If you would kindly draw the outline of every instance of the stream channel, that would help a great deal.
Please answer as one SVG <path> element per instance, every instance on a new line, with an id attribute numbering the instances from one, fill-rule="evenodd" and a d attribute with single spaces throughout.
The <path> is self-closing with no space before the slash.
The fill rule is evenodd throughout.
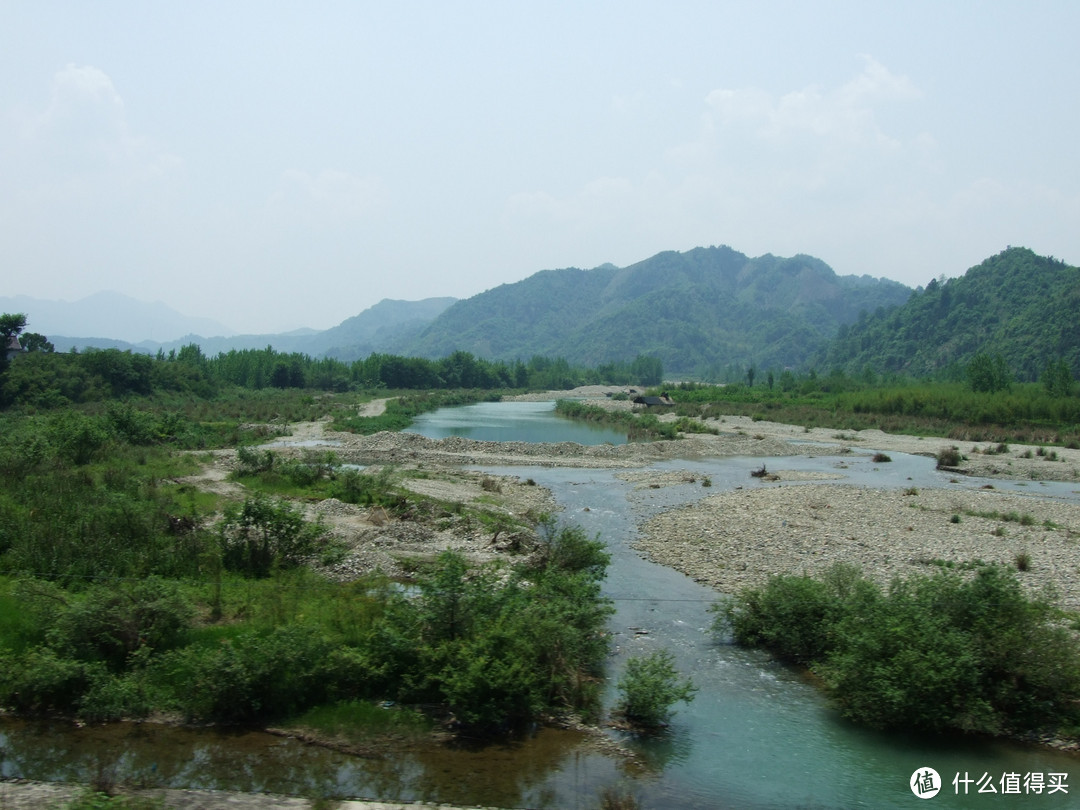
<path id="1" fill-rule="evenodd" d="M 425 801 L 507 808 L 597 808 L 601 790 L 614 784 L 635 795 L 643 808 L 908 808 L 919 803 L 909 784 L 914 771 L 935 768 L 944 784 L 931 805 L 946 807 L 1075 808 L 1080 790 L 1080 757 L 1016 743 L 972 737 L 880 733 L 844 722 L 805 675 L 777 663 L 764 653 L 739 648 L 711 633 L 709 608 L 721 595 L 673 570 L 644 560 L 631 548 L 638 523 L 654 514 L 737 486 L 755 486 L 749 474 L 763 458 L 725 458 L 665 461 L 652 468 L 686 470 L 713 480 L 711 489 L 694 484 L 642 489 L 618 479 L 614 470 L 538 467 L 492 467 L 492 472 L 530 478 L 551 490 L 562 509 L 559 518 L 605 540 L 613 557 L 604 589 L 618 610 L 609 624 L 615 640 L 609 682 L 615 684 L 627 657 L 666 647 L 700 690 L 691 705 L 678 704 L 671 726 L 660 738 L 644 740 L 618 732 L 609 732 L 638 755 L 634 760 L 600 752 L 583 734 L 544 728 L 522 739 L 490 745 L 423 746 L 372 759 L 352 757 L 267 734 L 129 724 L 74 728 L 69 724 L 7 720 L 0 724 L 0 776 L 84 783 L 106 768 L 121 782 L 148 785 L 408 801 Z M 843 456 L 845 484 L 881 487 L 980 487 L 982 479 L 949 480 L 929 458 L 892 453 L 892 464 L 873 464 L 870 449 Z M 528 415 L 531 441 L 564 441 L 567 422 L 551 413 L 551 402 L 502 409 L 486 402 L 481 421 L 524 439 L 501 421 Z M 1018 774 L 1021 792 L 1028 773 L 1068 785 L 1068 792 L 1002 796 L 1006 774 Z M 460 408 L 427 415 L 410 429 L 435 437 L 462 428 Z M 784 469 L 836 471 L 840 458 L 799 456 L 796 443 Z M 1039 497 L 1077 498 L 1071 485 L 1039 487 Z M 957 795 L 951 781 L 956 774 L 974 780 Z M 984 773 L 997 793 L 978 793 Z M 617 698 L 613 684 L 606 693 L 608 706 Z M 547 411 L 548 427 L 535 427 Z"/>

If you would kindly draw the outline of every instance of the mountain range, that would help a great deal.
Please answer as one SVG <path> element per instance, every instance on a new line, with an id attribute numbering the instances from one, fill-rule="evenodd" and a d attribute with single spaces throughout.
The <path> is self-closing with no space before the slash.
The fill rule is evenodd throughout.
<path id="1" fill-rule="evenodd" d="M 591 366 L 647 355 L 661 359 L 668 375 L 727 376 L 737 368 L 841 368 L 854 372 L 866 367 L 923 376 L 965 363 L 978 351 L 1000 353 L 1022 378 L 1035 378 L 1048 357 L 1067 359 L 1074 371 L 1080 370 L 1080 270 L 1024 248 L 1010 248 L 955 278 L 914 290 L 898 282 L 866 276 L 839 276 L 820 259 L 804 255 L 785 258 L 768 254 L 753 258 L 725 246 L 663 252 L 633 265 L 545 270 L 465 299 L 384 300 L 328 330 L 269 335 L 232 335 L 222 326 L 183 317 L 160 304 L 147 305 L 110 293 L 63 306 L 22 298 L 0 298 L 0 311 L 27 312 L 31 331 L 44 332 L 60 351 L 90 347 L 132 349 L 151 353 L 197 342 L 206 354 L 265 347 L 351 361 L 375 352 L 435 358 L 461 350 L 484 358 L 510 361 L 539 355 Z M 130 323 L 127 338 L 142 323 L 184 331 L 182 338 L 122 342 L 78 309 L 88 305 L 101 312 L 111 305 L 109 324 Z M 109 337 L 63 337 L 76 329 L 56 329 L 57 325 L 87 328 Z M 217 337 L 201 337 L 198 328 L 216 328 Z M 130 318 L 117 315 L 117 306 L 133 313 Z"/>
<path id="2" fill-rule="evenodd" d="M 842 324 L 854 322 L 861 312 L 903 304 L 913 291 L 899 282 L 865 276 L 839 276 L 820 259 L 802 255 L 784 259 L 768 254 L 753 259 L 725 246 L 665 252 L 622 269 L 608 264 L 592 269 L 547 270 L 455 303 L 404 347 L 411 356 L 438 357 L 459 349 L 493 359 L 510 360 L 538 355 L 563 357 L 573 363 L 592 366 L 645 354 L 661 359 L 666 372 L 677 374 L 713 374 L 725 366 L 802 367 L 827 345 Z"/>
<path id="3" fill-rule="evenodd" d="M 226 326 L 214 320 L 183 315 L 161 302 L 147 303 L 113 291 L 102 291 L 73 302 L 33 298 L 28 296 L 0 297 L 0 312 L 29 314 L 29 331 L 48 335 L 72 335 L 131 345 L 142 343 L 163 343 L 186 334 L 231 335 L 236 334 Z M 103 348 L 107 346 L 92 344 Z"/>
<path id="4" fill-rule="evenodd" d="M 843 326 L 820 359 L 821 366 L 855 372 L 864 367 L 916 376 L 961 376 L 965 367 L 976 354 L 998 355 L 1005 360 L 1012 374 L 1023 380 L 1037 380 L 1049 361 L 1065 360 L 1075 377 L 1080 371 L 1080 269 L 1051 257 L 1039 256 L 1028 248 L 1011 247 L 968 270 L 963 276 L 929 283 L 898 308 L 862 316 L 849 326 Z"/>

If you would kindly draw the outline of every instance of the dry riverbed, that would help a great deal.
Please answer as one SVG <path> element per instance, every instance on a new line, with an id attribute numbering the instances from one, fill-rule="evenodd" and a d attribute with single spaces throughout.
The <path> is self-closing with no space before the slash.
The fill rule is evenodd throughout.
<path id="1" fill-rule="evenodd" d="M 407 470 L 426 477 L 405 479 L 409 488 L 451 502 L 480 504 L 521 518 L 557 509 L 546 492 L 520 479 L 461 470 L 461 465 L 602 467 L 623 469 L 622 477 L 652 487 L 683 483 L 696 475 L 689 472 L 644 470 L 656 462 L 685 458 L 740 456 L 768 459 L 769 478 L 748 480 L 744 489 L 707 496 L 697 503 L 660 514 L 644 523 L 637 547 L 645 555 L 726 593 L 761 583 L 772 573 L 817 573 L 835 561 L 853 562 L 878 581 L 943 566 L 964 568 L 979 560 L 1024 567 L 1020 578 L 1032 591 L 1051 586 L 1061 606 L 1080 611 L 1080 506 L 1039 497 L 1038 481 L 1080 482 L 1080 451 L 1013 444 L 1003 452 L 993 445 L 865 431 L 814 429 L 729 415 L 708 422 L 720 435 L 694 434 L 679 440 L 587 447 L 573 443 L 482 442 L 461 438 L 433 440 L 411 433 L 381 433 L 365 437 L 334 432 L 329 421 L 292 426 L 291 442 L 334 441 L 333 451 L 344 461 Z M 392 566 L 395 558 L 455 548 L 481 559 L 493 556 L 515 541 L 464 525 L 443 530 L 386 519 L 384 514 L 330 501 L 311 508 L 356 549 L 341 574 Z M 873 489 L 844 484 L 842 468 L 834 474 L 784 471 L 782 456 L 832 456 L 856 449 L 935 456 L 940 450 L 956 446 L 964 456 L 952 474 L 957 481 L 969 476 L 1031 481 L 1028 495 L 1012 495 L 992 489 L 969 491 L 922 488 L 919 492 Z M 621 389 L 595 386 L 571 391 L 529 395 L 533 400 L 573 396 L 610 409 L 630 409 L 632 403 L 606 396 Z"/>

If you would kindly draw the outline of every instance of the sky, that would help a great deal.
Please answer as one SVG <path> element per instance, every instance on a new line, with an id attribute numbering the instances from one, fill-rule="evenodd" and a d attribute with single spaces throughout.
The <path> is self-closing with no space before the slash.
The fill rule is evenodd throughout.
<path id="1" fill-rule="evenodd" d="M 654 2 L 470 2 L 112 1 L 0 0 L 0 294 L 72 301 L 106 289 L 255 333 L 328 328 L 386 298 L 467 297 L 549 268 L 630 265 L 662 251 L 725 244 L 750 256 L 810 254 L 839 273 L 890 278 L 915 287 L 941 276 L 954 277 L 1012 244 L 1080 265 L 1080 2 L 1062 1 Z"/>

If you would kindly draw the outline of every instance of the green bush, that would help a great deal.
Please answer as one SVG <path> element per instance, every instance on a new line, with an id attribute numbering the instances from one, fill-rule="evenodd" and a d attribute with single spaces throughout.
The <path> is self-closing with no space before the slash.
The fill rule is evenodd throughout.
<path id="1" fill-rule="evenodd" d="M 554 533 L 552 544 L 556 551 L 541 564 L 537 560 L 509 569 L 500 564 L 479 569 L 470 568 L 462 556 L 448 551 L 439 556 L 432 569 L 418 579 L 419 596 L 396 603 L 375 635 L 379 654 L 398 674 L 398 700 L 442 704 L 463 725 L 483 729 L 517 724 L 543 714 L 571 709 L 587 713 L 596 712 L 603 666 L 610 643 L 603 630 L 612 608 L 599 592 L 607 557 L 574 528 Z"/>
<path id="2" fill-rule="evenodd" d="M 632 726 L 641 730 L 652 730 L 666 725 L 673 713 L 672 706 L 679 701 L 690 703 L 697 690 L 689 679 L 681 679 L 674 665 L 674 657 L 668 650 L 659 650 L 647 656 L 629 658 L 625 672 L 617 684 L 622 695 L 616 707 L 616 713 Z"/>
<path id="3" fill-rule="evenodd" d="M 95 670 L 85 692 L 79 699 L 77 715 L 82 719 L 91 722 L 106 722 L 144 718 L 151 714 L 155 705 L 155 697 L 149 689 L 141 664 L 131 672 L 120 674 L 111 673 L 103 670 Z"/>
<path id="4" fill-rule="evenodd" d="M 539 544 L 533 562 L 534 566 L 541 569 L 551 567 L 568 572 L 583 572 L 602 579 L 610 562 L 610 554 L 604 550 L 605 546 L 598 538 L 590 539 L 580 527 L 569 526 L 559 527 L 552 519 L 546 518 L 540 521 Z"/>
<path id="5" fill-rule="evenodd" d="M 732 627 L 739 643 L 764 646 L 814 669 L 844 716 L 881 728 L 956 729 L 996 734 L 1067 727 L 1080 722 L 1080 647 L 1045 599 L 1025 597 L 1015 573 L 1004 567 L 979 565 L 971 577 L 949 569 L 894 582 L 886 591 L 862 579 L 839 578 L 848 584 L 839 589 L 806 577 L 774 577 L 765 588 L 746 590 L 722 609 L 718 628 Z"/>
<path id="6" fill-rule="evenodd" d="M 242 446 L 237 448 L 237 474 L 242 476 L 255 475 L 267 472 L 273 469 L 277 461 L 276 453 L 268 449 L 263 450 Z"/>
<path id="7" fill-rule="evenodd" d="M 820 580 L 805 576 L 779 575 L 771 577 L 763 587 L 745 590 L 736 598 L 718 606 L 717 629 L 732 632 L 737 643 L 747 646 L 764 647 L 785 660 L 800 664 L 808 664 L 820 660 L 835 643 L 835 626 L 842 617 L 846 603 L 864 598 L 869 584 L 862 580 L 858 568 L 838 563 Z"/>
<path id="8" fill-rule="evenodd" d="M 942 449 L 936 454 L 937 466 L 938 469 L 952 468 L 958 467 L 962 460 L 962 456 L 958 447 L 954 446 Z"/>
<path id="9" fill-rule="evenodd" d="M 223 562 L 228 569 L 253 577 L 266 577 L 276 568 L 294 568 L 318 550 L 327 533 L 321 524 L 307 522 L 297 509 L 285 502 L 275 501 L 261 494 L 246 499 L 242 507 L 228 507 L 219 529 Z"/>
<path id="10" fill-rule="evenodd" d="M 263 632 L 250 630 L 214 647 L 186 647 L 164 655 L 155 667 L 157 681 L 169 684 L 180 711 L 191 720 L 233 723 L 263 722 L 296 714 L 335 697 L 340 684 L 332 675 L 335 645 L 309 626 L 292 625 Z"/>
<path id="11" fill-rule="evenodd" d="M 109 433 L 100 419 L 75 411 L 62 411 L 52 416 L 49 421 L 46 435 L 49 441 L 58 451 L 58 455 L 66 461 L 78 465 L 85 465 L 95 457 L 109 439 Z"/>
<path id="12" fill-rule="evenodd" d="M 113 671 L 120 671 L 126 664 L 129 655 L 144 647 L 162 651 L 177 646 L 183 639 L 194 613 L 194 608 L 181 591 L 177 583 L 154 577 L 140 581 L 94 586 L 60 612 L 52 632 L 53 643 L 60 649 L 81 660 L 105 662 Z"/>
<path id="13" fill-rule="evenodd" d="M 47 647 L 35 647 L 21 654 L 0 654 L 0 705 L 23 714 L 58 714 L 70 716 L 75 714 L 82 698 L 96 674 L 101 675 L 103 667 L 63 657 Z"/>

